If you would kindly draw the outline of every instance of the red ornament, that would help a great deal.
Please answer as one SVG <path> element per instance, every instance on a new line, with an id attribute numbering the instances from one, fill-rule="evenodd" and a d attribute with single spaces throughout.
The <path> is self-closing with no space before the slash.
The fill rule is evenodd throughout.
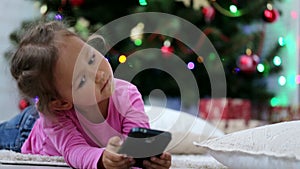
<path id="1" fill-rule="evenodd" d="M 64 6 L 67 4 L 67 0 L 61 0 L 61 5 Z"/>
<path id="2" fill-rule="evenodd" d="M 27 100 L 25 99 L 21 99 L 23 100 L 20 100 L 19 104 L 19 108 L 21 111 L 27 107 L 29 106 L 29 104 Z"/>
<path id="3" fill-rule="evenodd" d="M 168 57 L 174 52 L 174 48 L 171 46 L 165 46 L 165 45 L 161 47 L 161 51 L 163 55 L 163 56 Z"/>
<path id="4" fill-rule="evenodd" d="M 263 13 L 263 20 L 267 22 L 272 23 L 276 21 L 279 17 L 279 13 L 278 10 L 274 9 L 265 9 Z"/>
<path id="5" fill-rule="evenodd" d="M 70 4 L 73 6 L 77 7 L 82 5 L 83 3 L 84 5 L 84 0 L 70 0 Z"/>
<path id="6" fill-rule="evenodd" d="M 242 71 L 246 73 L 252 73 L 256 71 L 256 68 L 260 60 L 258 56 L 254 54 L 250 55 L 248 55 L 244 54 L 246 55 L 241 55 L 239 58 L 238 65 L 241 70 Z"/>
<path id="7" fill-rule="evenodd" d="M 215 15 L 215 9 L 213 7 L 209 6 L 205 7 L 203 7 L 202 10 L 202 12 L 204 16 L 206 22 L 210 22 L 214 19 Z"/>

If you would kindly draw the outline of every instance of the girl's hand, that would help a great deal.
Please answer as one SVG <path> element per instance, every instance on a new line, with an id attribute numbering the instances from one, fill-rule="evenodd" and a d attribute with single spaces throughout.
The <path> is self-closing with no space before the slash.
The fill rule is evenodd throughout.
<path id="1" fill-rule="evenodd" d="M 105 169 L 129 169 L 134 163 L 134 162 L 133 158 L 128 157 L 124 155 L 119 154 L 106 150 L 103 152 L 102 159 L 103 167 L 105 167 Z"/>
<path id="2" fill-rule="evenodd" d="M 101 158 L 102 164 L 103 167 L 107 169 L 129 169 L 134 163 L 135 162 L 134 159 L 125 155 L 119 154 L 116 153 L 120 147 L 122 143 L 121 139 L 118 137 L 112 137 L 109 141 L 105 151 L 103 153 Z"/>
<path id="3" fill-rule="evenodd" d="M 143 164 L 146 169 L 167 169 L 171 167 L 171 154 L 167 152 L 164 152 L 159 158 L 155 157 L 151 157 L 150 161 L 146 160 L 144 160 Z"/>

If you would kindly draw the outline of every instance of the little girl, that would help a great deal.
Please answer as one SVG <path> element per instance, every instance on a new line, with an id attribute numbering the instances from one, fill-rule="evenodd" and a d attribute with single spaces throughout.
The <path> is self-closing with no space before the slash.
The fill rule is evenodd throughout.
<path id="1" fill-rule="evenodd" d="M 16 137 L 22 136 L 20 140 L 25 140 L 21 148 L 21 153 L 37 154 L 55 156 L 63 156 L 65 160 L 71 167 L 88 169 L 95 168 L 114 168 L 119 169 L 126 168 L 130 168 L 135 162 L 133 158 L 115 152 L 121 145 L 121 141 L 126 137 L 132 127 L 144 127 L 149 128 L 148 118 L 144 111 L 144 107 L 142 98 L 136 87 L 128 82 L 114 78 L 110 65 L 103 55 L 82 40 L 76 35 L 68 30 L 61 22 L 53 21 L 52 22 L 40 24 L 28 31 L 21 40 L 18 48 L 11 60 L 11 72 L 17 83 L 19 89 L 23 95 L 32 98 L 38 98 L 36 104 L 39 116 L 35 122 L 25 120 L 27 116 L 34 120 L 36 112 L 33 107 L 27 109 L 14 121 L 27 121 L 19 124 L 27 123 L 27 128 L 31 129 L 29 136 L 27 137 L 28 133 L 20 130 L 14 130 Z M 144 160 L 144 168 L 169 168 L 171 165 L 171 154 L 165 151 L 159 158 L 153 157 L 148 161 Z M 1 130 L 4 130 L 8 122 L 0 125 Z M 3 142 L 0 138 L 0 144 Z"/>

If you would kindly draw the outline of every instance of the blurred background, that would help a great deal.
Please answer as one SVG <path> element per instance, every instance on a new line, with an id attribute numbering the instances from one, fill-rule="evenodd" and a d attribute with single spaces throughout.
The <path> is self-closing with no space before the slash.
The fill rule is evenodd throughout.
<path id="1" fill-rule="evenodd" d="M 113 68 L 117 68 L 119 64 L 127 64 L 127 58 L 136 51 L 148 48 L 156 48 L 161 50 L 161 57 L 167 58 L 174 54 L 184 61 L 188 70 L 192 72 L 197 82 L 199 93 L 199 104 L 191 106 L 187 103 L 182 103 L 180 99 L 181 93 L 174 78 L 164 71 L 153 69 L 143 71 L 136 75 L 132 81 L 143 95 L 144 102 L 149 105 L 149 96 L 153 95 L 151 104 L 160 103 L 162 98 L 155 98 L 155 91 L 160 90 L 168 101 L 166 106 L 173 109 L 184 107 L 184 111 L 191 113 L 199 111 L 199 116 L 211 120 L 220 117 L 226 121 L 233 119 L 244 119 L 247 126 L 250 120 L 258 120 L 267 123 L 273 123 L 290 120 L 299 119 L 299 86 L 300 82 L 299 67 L 299 4 L 299 0 L 197 0 L 132 0 L 128 1 L 116 0 L 105 1 L 97 0 L 2 0 L 1 9 L 1 54 L 0 65 L 1 81 L 0 88 L 1 120 L 5 120 L 20 112 L 23 108 L 32 103 L 30 99 L 19 96 L 16 86 L 10 75 L 8 62 L 10 57 L 10 53 L 18 42 L 18 32 L 22 31 L 25 25 L 39 19 L 68 21 L 71 30 L 79 34 L 82 38 L 86 39 L 102 26 L 120 17 L 139 12 L 161 12 L 171 14 L 187 20 L 199 28 L 209 39 L 214 46 L 223 64 L 227 86 L 227 97 L 217 98 L 211 98 L 211 86 L 204 62 L 213 62 L 217 56 L 213 53 L 203 56 L 198 56 L 184 44 L 177 39 L 157 34 L 143 34 L 145 24 L 139 23 L 128 33 L 128 37 L 111 48 L 106 55 Z M 169 27 L 176 30 L 180 25 L 171 21 Z M 208 105 L 213 99 L 215 103 L 212 110 Z M 113 31 L 117 31 L 123 29 L 121 25 Z M 208 116 L 208 111 L 214 111 L 213 115 Z M 149 64 L 156 61 L 148 58 Z M 132 36 L 138 34 L 143 36 Z"/>

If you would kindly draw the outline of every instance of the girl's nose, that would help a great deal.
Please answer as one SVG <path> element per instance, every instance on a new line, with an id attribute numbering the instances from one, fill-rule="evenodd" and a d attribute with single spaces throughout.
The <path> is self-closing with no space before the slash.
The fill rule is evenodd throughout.
<path id="1" fill-rule="evenodd" d="M 103 79 L 104 75 L 104 72 L 102 71 L 97 71 L 95 79 L 95 83 L 99 84 L 100 83 L 102 82 L 104 78 Z"/>

